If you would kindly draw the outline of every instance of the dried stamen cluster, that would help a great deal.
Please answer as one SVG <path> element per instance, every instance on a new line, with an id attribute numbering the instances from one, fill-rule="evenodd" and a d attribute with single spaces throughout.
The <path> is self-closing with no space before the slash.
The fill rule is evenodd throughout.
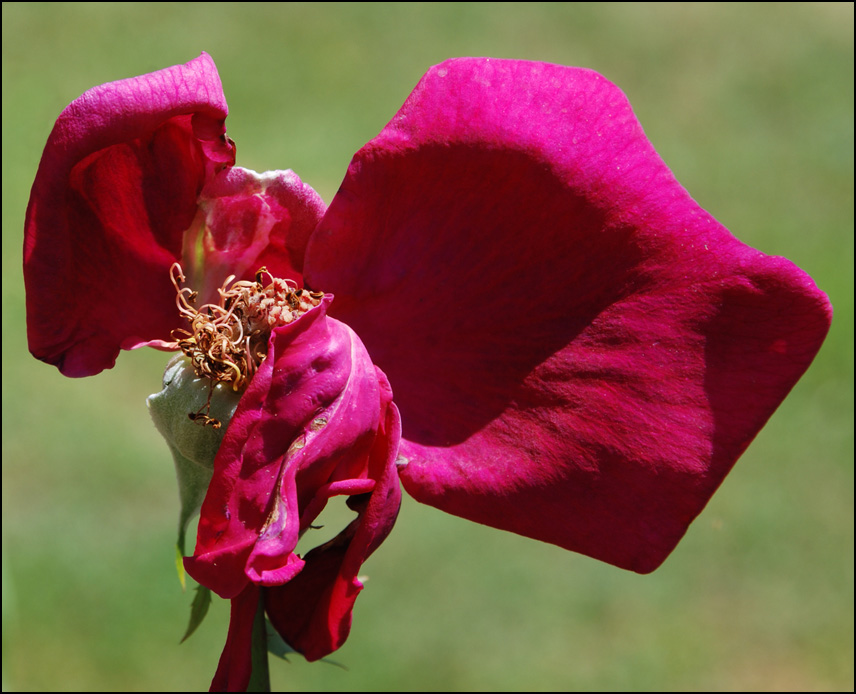
<path id="1" fill-rule="evenodd" d="M 171 334 L 178 348 L 189 357 L 197 375 L 211 380 L 211 390 L 218 383 L 229 383 L 235 391 L 242 390 L 249 382 L 266 355 L 270 333 L 274 328 L 291 323 L 304 313 L 320 304 L 324 294 L 297 288 L 295 282 L 274 277 L 263 266 L 256 274 L 255 281 L 235 281 L 235 275 L 229 276 L 218 291 L 220 298 L 219 304 L 205 304 L 198 308 L 193 307 L 198 293 L 180 284 L 186 281 L 179 264 L 175 263 L 171 266 L 170 275 L 177 292 L 176 302 L 179 312 L 190 322 L 190 330 L 177 329 Z M 210 407 L 210 392 L 208 402 L 198 413 L 188 415 L 193 420 L 219 427 L 220 423 L 202 412 Z M 266 276 L 268 284 L 262 283 Z"/>

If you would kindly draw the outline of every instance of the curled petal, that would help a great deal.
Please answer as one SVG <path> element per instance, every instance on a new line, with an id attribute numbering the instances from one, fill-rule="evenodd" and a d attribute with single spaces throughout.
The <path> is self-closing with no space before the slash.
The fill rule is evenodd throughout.
<path id="1" fill-rule="evenodd" d="M 291 581 L 283 585 L 267 589 L 265 595 L 266 609 L 273 625 L 290 645 L 311 661 L 324 657 L 341 646 L 349 634 L 353 604 L 364 585 L 357 577 L 363 563 L 391 531 L 399 509 L 401 494 L 395 464 L 400 434 L 400 418 L 387 387 L 384 420 L 371 452 L 368 475 L 376 484 L 371 492 L 351 497 L 348 505 L 358 512 L 358 517 L 338 537 L 306 554 L 304 569 Z"/>
<path id="2" fill-rule="evenodd" d="M 70 376 L 85 376 L 112 367 L 121 346 L 132 340 L 167 338 L 175 324 L 174 293 L 167 270 L 181 255 L 182 237 L 197 213 L 197 196 L 215 171 L 234 162 L 234 148 L 225 135 L 226 103 L 214 62 L 205 53 L 191 62 L 138 77 L 94 87 L 70 104 L 61 114 L 47 142 L 31 193 L 25 224 L 24 270 L 27 293 L 28 336 L 32 353 Z"/>
<path id="3" fill-rule="evenodd" d="M 282 585 L 299 573 L 304 563 L 294 552 L 299 536 L 319 513 L 330 494 L 362 494 L 375 488 L 370 456 L 386 406 L 378 374 L 356 335 L 345 325 L 325 316 L 332 297 L 328 295 L 321 304 L 290 324 L 274 329 L 267 355 L 240 402 L 214 463 L 214 475 L 202 507 L 195 555 L 184 560 L 187 570 L 196 580 L 228 599 L 240 593 L 249 581 L 266 586 Z"/>
<path id="4" fill-rule="evenodd" d="M 677 182 L 649 143 L 622 92 L 598 74 L 586 70 L 522 61 L 458 59 L 431 68 L 387 128 L 355 155 L 336 197 L 309 243 L 304 271 L 309 282 L 337 294 L 333 314 L 357 330 L 375 362 L 389 376 L 404 423 L 400 475 L 406 490 L 420 501 L 473 520 L 560 545 L 638 572 L 652 571 L 665 559 L 741 454 L 810 363 L 827 333 L 832 308 L 810 278 L 786 259 L 767 256 L 742 244 L 700 207 Z"/>

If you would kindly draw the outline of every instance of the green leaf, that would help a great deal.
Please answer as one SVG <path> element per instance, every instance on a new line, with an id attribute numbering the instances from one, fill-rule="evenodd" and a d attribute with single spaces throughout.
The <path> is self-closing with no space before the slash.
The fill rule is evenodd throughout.
<path id="1" fill-rule="evenodd" d="M 196 589 L 196 595 L 192 603 L 190 619 L 187 629 L 180 643 L 182 643 L 191 636 L 207 614 L 212 600 L 210 589 L 199 584 Z"/>

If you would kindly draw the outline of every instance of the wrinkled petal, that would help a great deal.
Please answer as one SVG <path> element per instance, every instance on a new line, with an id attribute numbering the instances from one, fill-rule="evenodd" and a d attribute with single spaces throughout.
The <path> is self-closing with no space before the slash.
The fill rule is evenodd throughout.
<path id="1" fill-rule="evenodd" d="M 234 162 L 234 148 L 225 136 L 226 103 L 214 62 L 205 53 L 191 62 L 138 77 L 94 87 L 70 104 L 60 115 L 46 145 L 32 190 L 26 217 L 24 247 L 28 326 L 31 353 L 71 376 L 89 376 L 113 365 L 119 349 L 130 337 L 166 339 L 176 324 L 173 289 L 167 270 L 181 256 L 182 236 L 196 215 L 197 196 L 215 171 Z"/>
<path id="2" fill-rule="evenodd" d="M 289 324 L 275 329 L 269 344 L 269 353 L 243 395 L 216 458 L 213 477 L 203 504 L 194 557 L 185 558 L 186 569 L 194 579 L 228 599 L 240 593 L 249 581 L 266 586 L 280 585 L 294 578 L 305 562 L 294 553 L 299 536 L 325 506 L 313 501 L 320 494 L 326 503 L 329 485 L 337 483 L 333 494 L 364 494 L 376 486 L 369 460 L 385 406 L 378 374 L 357 336 L 346 325 L 325 316 L 332 297 L 327 295 L 320 305 Z"/>
<path id="3" fill-rule="evenodd" d="M 387 128 L 355 155 L 336 197 L 310 241 L 303 270 L 309 283 L 337 295 L 331 313 L 355 329 L 394 389 L 404 425 L 400 474 L 406 490 L 418 500 L 462 517 L 550 542 L 641 573 L 653 570 L 665 559 L 741 454 L 811 362 L 828 329 L 832 308 L 808 276 L 785 259 L 767 256 L 741 243 L 693 201 L 653 150 L 622 92 L 595 72 L 540 63 L 459 58 L 430 69 Z"/>
<path id="4" fill-rule="evenodd" d="M 400 421 L 397 409 L 391 401 L 391 392 L 386 385 L 385 417 L 373 447 L 369 464 L 369 477 L 378 481 L 372 493 L 351 497 L 348 503 L 359 515 L 338 537 L 308 553 L 302 571 L 288 583 L 265 590 L 265 604 L 271 622 L 287 642 L 310 661 L 322 658 L 340 647 L 347 638 L 350 629 L 353 604 L 364 585 L 357 577 L 363 563 L 391 531 L 400 506 L 401 494 L 395 463 L 400 435 Z"/>
<path id="5" fill-rule="evenodd" d="M 293 280 L 302 286 L 302 266 L 307 240 L 326 210 L 325 204 L 317 193 L 291 170 L 260 173 L 238 167 L 234 167 L 213 178 L 202 192 L 199 203 L 200 213 L 186 236 L 182 267 L 187 277 L 187 284 L 199 292 L 198 304 L 217 301 L 217 291 L 230 274 L 240 279 L 250 279 L 259 268 L 264 267 L 274 276 Z"/>

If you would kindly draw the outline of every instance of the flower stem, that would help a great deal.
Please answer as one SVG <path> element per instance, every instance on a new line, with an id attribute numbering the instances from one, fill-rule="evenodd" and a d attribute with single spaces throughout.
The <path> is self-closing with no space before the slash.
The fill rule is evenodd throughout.
<path id="1" fill-rule="evenodd" d="M 264 588 L 259 589 L 259 601 L 254 621 L 252 635 L 252 671 L 246 692 L 271 692 L 270 684 L 267 649 L 266 625 L 264 603 Z"/>

